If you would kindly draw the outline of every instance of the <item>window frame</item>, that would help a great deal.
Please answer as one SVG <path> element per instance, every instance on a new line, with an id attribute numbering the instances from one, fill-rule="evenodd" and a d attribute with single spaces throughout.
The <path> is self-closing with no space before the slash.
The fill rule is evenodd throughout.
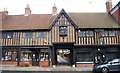
<path id="1" fill-rule="evenodd" d="M 59 26 L 59 33 L 60 31 L 59 35 L 62 36 L 67 36 L 68 35 L 68 31 L 67 26 Z"/>
<path id="2" fill-rule="evenodd" d="M 30 32 L 22 32 L 22 38 L 32 38 L 33 36 L 33 32 L 29 31 Z M 27 37 L 26 35 L 27 33 Z"/>
<path id="3" fill-rule="evenodd" d="M 38 38 L 46 38 L 46 36 L 47 32 L 43 31 L 39 31 L 35 32 L 35 37 Z"/>
<path id="4" fill-rule="evenodd" d="M 112 36 L 110 37 L 115 36 L 116 36 L 117 32 L 114 30 L 110 30 L 112 31 L 108 31 L 109 36 Z"/>
<path id="5" fill-rule="evenodd" d="M 94 57 L 92 53 L 90 52 L 76 52 L 76 63 L 94 63 Z M 85 56 L 86 53 L 88 55 L 89 53 L 91 57 L 92 55 L 91 59 L 92 57 L 92 61 L 77 61 L 77 57 L 79 53 L 80 56 L 81 54 Z"/>
<path id="6" fill-rule="evenodd" d="M 3 32 L 2 34 L 2 38 L 7 39 L 12 39 L 13 37 L 13 32 Z M 9 36 L 9 37 L 8 38 L 8 36 Z"/>
<path id="7" fill-rule="evenodd" d="M 90 30 L 87 30 L 85 34 L 87 38 L 88 37 L 93 37 L 94 35 L 94 31 Z"/>

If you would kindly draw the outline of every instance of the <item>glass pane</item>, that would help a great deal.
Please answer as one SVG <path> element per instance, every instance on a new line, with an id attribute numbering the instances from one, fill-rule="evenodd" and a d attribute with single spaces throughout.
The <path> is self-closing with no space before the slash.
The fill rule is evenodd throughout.
<path id="1" fill-rule="evenodd" d="M 32 38 L 33 36 L 32 32 L 23 32 L 22 36 L 24 37 L 22 38 Z"/>
<path id="2" fill-rule="evenodd" d="M 77 62 L 93 62 L 93 55 L 89 52 L 77 52 Z"/>
<path id="3" fill-rule="evenodd" d="M 49 53 L 47 52 L 41 52 L 40 55 L 40 61 L 48 61 L 49 59 Z"/>

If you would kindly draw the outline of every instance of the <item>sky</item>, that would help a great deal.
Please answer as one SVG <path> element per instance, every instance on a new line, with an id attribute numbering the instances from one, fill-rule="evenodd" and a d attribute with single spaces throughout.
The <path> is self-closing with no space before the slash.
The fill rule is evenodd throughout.
<path id="1" fill-rule="evenodd" d="M 57 13 L 59 13 L 60 12 L 62 8 L 67 12 L 71 12 L 78 13 L 76 12 L 85 13 L 92 12 L 90 13 L 99 12 L 106 12 L 106 8 L 105 3 L 109 0 L 0 0 L 0 12 L 4 10 L 5 7 L 8 11 L 10 16 L 11 15 L 15 15 L 24 14 L 25 10 L 25 8 L 27 5 L 28 3 L 32 12 L 32 14 L 51 14 L 52 12 L 52 8 L 54 5 L 55 4 L 57 8 Z M 114 7 L 120 0 L 112 0 L 113 6 Z"/>

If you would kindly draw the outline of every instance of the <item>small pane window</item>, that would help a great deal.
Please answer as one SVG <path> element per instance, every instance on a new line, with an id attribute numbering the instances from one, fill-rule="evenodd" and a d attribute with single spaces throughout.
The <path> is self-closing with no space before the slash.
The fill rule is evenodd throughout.
<path id="1" fill-rule="evenodd" d="M 32 32 L 23 32 L 23 36 L 22 34 L 23 38 L 32 38 L 33 36 Z"/>
<path id="2" fill-rule="evenodd" d="M 32 52 L 30 51 L 25 50 L 27 51 L 22 51 L 21 60 L 22 61 L 31 61 L 32 59 Z"/>
<path id="3" fill-rule="evenodd" d="M 2 61 L 17 61 L 17 52 L 15 51 L 8 51 L 11 49 L 7 50 L 3 50 L 2 53 Z"/>
<path id="4" fill-rule="evenodd" d="M 116 31 L 109 31 L 109 36 L 116 36 Z"/>
<path id="5" fill-rule="evenodd" d="M 60 34 L 62 36 L 66 36 L 67 34 L 67 26 L 60 26 L 60 30 L 59 28 Z"/>
<path id="6" fill-rule="evenodd" d="M 48 61 L 49 59 L 49 54 L 48 50 L 42 49 L 41 50 L 40 57 L 40 61 Z"/>
<path id="7" fill-rule="evenodd" d="M 93 31 L 86 31 L 86 36 L 91 37 L 89 36 L 93 36 Z"/>
<path id="8" fill-rule="evenodd" d="M 101 36 L 108 36 L 108 31 L 101 31 L 100 34 L 101 32 Z"/>
<path id="9" fill-rule="evenodd" d="M 39 38 L 46 38 L 46 32 L 41 32 L 43 31 L 39 32 L 36 32 L 36 37 Z"/>
<path id="10" fill-rule="evenodd" d="M 11 32 L 4 32 L 2 37 L 5 38 L 13 38 L 13 33 Z"/>
<path id="11" fill-rule="evenodd" d="M 80 31 L 79 29 L 78 34 L 79 37 L 84 37 L 85 35 L 85 31 Z"/>

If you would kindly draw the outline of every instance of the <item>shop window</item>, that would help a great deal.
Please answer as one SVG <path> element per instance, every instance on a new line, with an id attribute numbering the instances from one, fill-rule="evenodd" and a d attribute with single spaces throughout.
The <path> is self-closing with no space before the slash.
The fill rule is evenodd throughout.
<path id="1" fill-rule="evenodd" d="M 22 51 L 21 61 L 31 61 L 32 59 L 32 52 L 30 51 Z"/>
<path id="2" fill-rule="evenodd" d="M 36 32 L 36 37 L 39 38 L 46 38 L 46 32 L 42 31 L 40 32 Z"/>
<path id="3" fill-rule="evenodd" d="M 15 51 L 5 51 L 7 50 L 4 51 L 3 49 L 2 54 L 2 61 L 17 61 L 17 52 Z"/>
<path id="4" fill-rule="evenodd" d="M 76 62 L 78 62 L 83 63 L 81 62 L 85 63 L 83 62 L 89 63 L 87 62 L 93 63 L 93 55 L 89 52 L 77 52 L 76 58 Z"/>
<path id="5" fill-rule="evenodd" d="M 106 60 L 113 59 L 117 57 L 117 52 L 106 52 L 105 55 Z"/>
<path id="6" fill-rule="evenodd" d="M 49 53 L 47 52 L 41 52 L 40 55 L 40 61 L 48 61 L 49 59 Z"/>
<path id="7" fill-rule="evenodd" d="M 33 37 L 33 33 L 31 32 L 23 32 L 22 37 L 25 38 L 32 38 Z"/>

